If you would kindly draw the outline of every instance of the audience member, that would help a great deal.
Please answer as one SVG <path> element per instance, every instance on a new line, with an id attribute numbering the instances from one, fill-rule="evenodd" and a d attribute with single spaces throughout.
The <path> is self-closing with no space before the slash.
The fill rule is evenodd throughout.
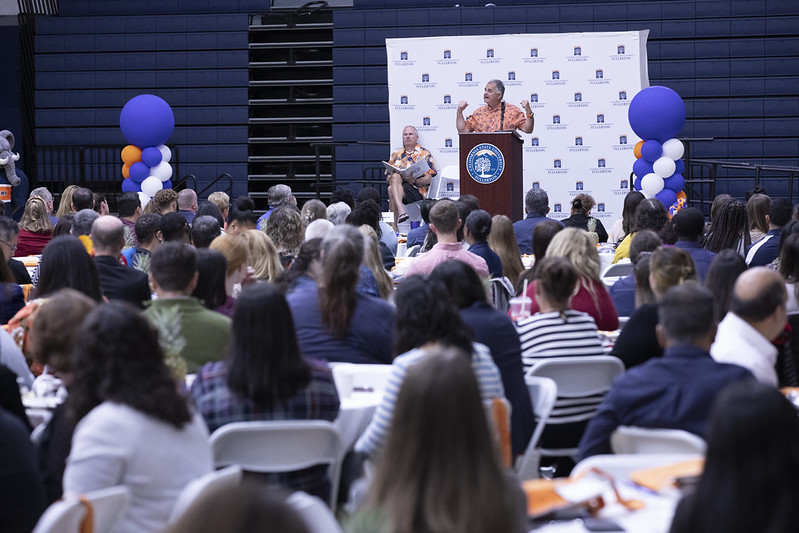
<path id="1" fill-rule="evenodd" d="M 19 230 L 19 224 L 10 217 L 0 216 L 0 251 L 2 251 L 2 256 L 15 280 L 16 283 L 22 285 L 31 283 L 31 279 L 25 265 L 20 261 L 13 258 L 18 246 Z"/>
<path id="2" fill-rule="evenodd" d="M 715 214 L 715 219 L 711 214 L 711 224 L 706 237 L 704 247 L 708 250 L 717 253 L 725 249 L 733 249 L 744 257 L 750 240 L 746 209 L 743 203 L 734 199 L 719 201 Z"/>
<path id="3" fill-rule="evenodd" d="M 741 366 L 749 370 L 757 380 L 776 387 L 778 383 L 775 367 L 778 349 L 770 343 L 783 331 L 787 320 L 786 307 L 787 296 L 784 279 L 777 273 L 764 267 L 754 267 L 742 273 L 736 281 L 730 303 L 730 309 L 719 325 L 719 332 L 710 351 L 714 359 L 721 363 L 730 363 Z"/>
<path id="4" fill-rule="evenodd" d="M 71 234 L 79 239 L 85 249 L 90 255 L 94 254 L 93 244 L 90 237 L 91 231 L 94 221 L 99 218 L 99 214 L 92 209 L 82 209 L 74 214 L 72 221 Z"/>
<path id="5" fill-rule="evenodd" d="M 173 212 L 169 212 L 162 215 L 160 221 L 160 231 L 165 242 L 177 242 L 185 244 L 191 244 L 191 228 L 189 224 L 181 213 Z"/>
<path id="6" fill-rule="evenodd" d="M 311 199 L 304 203 L 300 211 L 303 222 L 306 226 L 315 220 L 320 219 L 326 219 L 326 206 L 321 200 Z"/>
<path id="7" fill-rule="evenodd" d="M 84 209 L 89 209 L 94 210 L 94 197 L 92 192 L 89 188 L 83 187 L 78 187 L 74 192 L 72 196 L 72 211 L 76 213 Z"/>
<path id="8" fill-rule="evenodd" d="M 132 248 L 123 250 L 122 254 L 126 259 L 129 266 L 145 272 L 149 272 L 149 263 L 151 254 L 163 241 L 163 237 L 160 229 L 161 225 L 161 215 L 150 213 L 140 215 L 133 228 L 139 245 Z"/>
<path id="9" fill-rule="evenodd" d="M 265 282 L 275 282 L 283 270 L 276 247 L 272 241 L 265 233 L 258 230 L 249 230 L 240 234 L 248 249 L 248 265 L 252 267 L 255 280 Z"/>
<path id="10" fill-rule="evenodd" d="M 204 216 L 196 216 L 191 227 L 191 239 L 194 246 L 198 249 L 208 247 L 212 241 L 222 233 L 221 227 L 216 219 L 212 216 L 202 215 Z"/>
<path id="11" fill-rule="evenodd" d="M 46 506 L 40 478 L 35 459 L 35 451 L 29 435 L 29 431 L 19 419 L 0 407 L 0 433 L 4 436 L 0 440 L 0 496 L 2 503 L 0 507 L 0 522 L 5 533 L 27 533 L 33 530 L 41 514 Z"/>
<path id="12" fill-rule="evenodd" d="M 668 216 L 666 210 L 659 200 L 652 198 L 646 198 L 639 203 L 634 214 L 632 230 L 618 245 L 614 256 L 613 263 L 629 257 L 629 249 L 632 239 L 637 231 L 646 230 L 650 230 L 659 233 L 666 224 L 668 220 Z"/>
<path id="13" fill-rule="evenodd" d="M 284 205 L 274 208 L 269 218 L 265 223 L 265 234 L 270 237 L 276 247 L 281 263 L 284 267 L 288 266 L 296 255 L 301 244 L 304 238 L 304 226 L 299 212 L 295 206 L 291 205 Z"/>
<path id="14" fill-rule="evenodd" d="M 60 197 L 59 205 L 56 213 L 56 217 L 60 219 L 64 215 L 76 212 L 72 206 L 72 199 L 74 192 L 80 187 L 76 185 L 70 185 L 65 188 Z"/>
<path id="15" fill-rule="evenodd" d="M 663 354 L 663 348 L 655 333 L 659 320 L 658 304 L 669 288 L 689 282 L 697 283 L 696 268 L 690 256 L 685 250 L 675 247 L 660 247 L 651 254 L 649 264 L 649 284 L 657 302 L 640 305 L 630 318 L 614 344 L 611 354 L 619 358 L 628 369 L 634 366 L 639 365 L 652 358 L 659 357 Z"/>
<path id="16" fill-rule="evenodd" d="M 147 274 L 143 272 L 125 265 L 119 262 L 120 253 L 124 245 L 124 226 L 118 218 L 108 215 L 97 218 L 92 227 L 91 237 L 94 247 L 94 260 L 103 294 L 109 300 L 124 300 L 140 308 L 144 308 L 144 302 L 151 300 L 151 293 Z"/>
<path id="17" fill-rule="evenodd" d="M 179 322 L 179 329 L 170 331 L 170 335 L 182 340 L 182 348 L 176 350 L 186 362 L 188 372 L 194 372 L 205 363 L 221 359 L 230 339 L 231 322 L 229 318 L 218 313 L 205 309 L 196 298 L 190 297 L 197 283 L 198 275 L 196 253 L 193 248 L 175 242 L 162 244 L 152 255 L 150 270 L 150 281 L 158 298 L 143 312 L 154 326 L 166 326 L 165 322 L 167 318 L 176 314 Z"/>
<path id="18" fill-rule="evenodd" d="M 422 224 L 416 228 L 413 228 L 408 232 L 406 245 L 408 249 L 414 246 L 422 246 L 429 232 L 429 213 L 436 200 L 427 198 L 420 203 L 420 215 L 422 219 Z"/>
<path id="19" fill-rule="evenodd" d="M 728 249 L 718 253 L 711 264 L 704 282 L 704 287 L 714 294 L 714 318 L 717 323 L 721 322 L 729 310 L 731 298 L 736 281 L 740 274 L 746 270 L 746 265 L 744 260 L 736 250 Z"/>
<path id="20" fill-rule="evenodd" d="M 327 219 L 335 225 L 343 224 L 350 213 L 352 209 L 346 202 L 337 202 L 335 203 L 331 203 L 327 208 Z"/>
<path id="21" fill-rule="evenodd" d="M 235 302 L 235 297 L 239 287 L 247 280 L 250 259 L 246 241 L 241 236 L 221 235 L 213 240 L 209 248 L 218 251 L 224 255 L 226 259 L 226 271 L 225 286 L 227 297 L 223 306 L 213 309 L 227 316 L 232 318 Z"/>
<path id="22" fill-rule="evenodd" d="M 635 368 L 630 369 L 615 380 L 593 419 L 589 423 L 580 445 L 580 458 L 611 453 L 610 438 L 614 430 L 621 425 L 684 430 L 703 437 L 713 400 L 725 387 L 734 382 L 751 379 L 751 375 L 747 370 L 735 365 L 719 363 L 713 360 L 708 351 L 716 335 L 716 324 L 713 318 L 713 294 L 696 284 L 682 284 L 671 288 L 665 293 L 658 308 L 659 322 L 657 329 L 658 340 L 665 346 L 663 357 L 654 358 Z"/>
<path id="23" fill-rule="evenodd" d="M 119 214 L 119 218 L 122 222 L 125 228 L 125 233 L 126 247 L 135 247 L 139 245 L 135 232 L 135 223 L 142 214 L 141 200 L 137 192 L 123 192 L 117 198 L 117 209 Z"/>
<path id="24" fill-rule="evenodd" d="M 746 210 L 749 223 L 750 239 L 753 245 L 765 237 L 769 229 L 768 219 L 766 218 L 771 200 L 766 194 L 754 194 L 746 200 Z"/>
<path id="25" fill-rule="evenodd" d="M 6 324 L 25 304 L 25 299 L 22 288 L 16 281 L 6 262 L 0 262 L 0 324 Z M 2 222 L 0 222 L 0 231 L 2 231 Z M 0 359 L 3 355 L 0 351 Z"/>
<path id="26" fill-rule="evenodd" d="M 53 230 L 53 226 L 49 218 L 44 201 L 40 198 L 36 197 L 32 197 L 27 201 L 19 226 L 17 249 L 14 253 L 15 257 L 34 255 L 41 254 L 43 249 L 52 237 Z"/>
<path id="27" fill-rule="evenodd" d="M 205 308 L 215 311 L 224 308 L 228 298 L 226 286 L 227 260 L 221 252 L 207 248 L 197 249 L 197 264 L 198 278 L 197 283 L 191 295 L 200 301 Z"/>
<path id="28" fill-rule="evenodd" d="M 44 298 L 60 289 L 68 287 L 78 291 L 99 303 L 102 299 L 102 291 L 96 266 L 92 258 L 86 253 L 85 248 L 78 238 L 71 236 L 61 236 L 51 241 L 44 249 L 39 263 L 40 275 L 33 293 L 34 298 Z M 20 312 L 25 312 L 30 304 Z"/>
<path id="29" fill-rule="evenodd" d="M 331 193 L 330 205 L 340 202 L 344 203 L 352 210 L 355 205 L 355 198 L 351 190 L 346 188 L 339 188 Z"/>
<path id="30" fill-rule="evenodd" d="M 531 254 L 533 249 L 533 231 L 536 225 L 545 220 L 551 220 L 545 216 L 550 212 L 548 195 L 545 190 L 534 187 L 529 190 L 525 197 L 525 208 L 526 218 L 514 223 L 513 228 L 515 235 L 518 248 L 522 254 Z"/>
<path id="31" fill-rule="evenodd" d="M 363 234 L 365 248 L 363 264 L 361 268 L 359 283 L 357 290 L 388 300 L 392 297 L 394 289 L 393 280 L 384 267 L 382 261 L 378 238 L 373 228 L 366 224 L 362 224 L 358 229 Z M 363 267 L 367 268 L 371 276 L 364 276 Z M 374 281 L 374 287 L 371 287 L 370 279 Z"/>
<path id="32" fill-rule="evenodd" d="M 695 491 L 681 501 L 676 510 L 670 533 L 743 533 L 762 531 L 786 533 L 799 531 L 799 508 L 795 505 L 799 494 L 799 456 L 795 444 L 799 439 L 799 422 L 795 408 L 782 394 L 763 384 L 749 381 L 732 385 L 719 394 L 712 409 L 708 426 L 707 441 L 708 446 L 703 471 Z"/>
<path id="33" fill-rule="evenodd" d="M 54 208 L 53 197 L 52 193 L 45 187 L 37 187 L 30 192 L 29 197 L 38 197 L 42 199 L 45 203 L 47 210 L 49 219 L 54 226 L 58 221 L 58 217 L 53 215 Z"/>
<path id="34" fill-rule="evenodd" d="M 499 256 L 501 263 L 503 276 L 507 278 L 511 283 L 515 283 L 525 269 L 521 259 L 521 255 L 516 240 L 512 222 L 510 218 L 504 215 L 496 215 L 492 217 L 491 230 L 488 236 L 488 241 L 489 248 Z M 560 228 L 563 228 L 556 222 L 551 220 Z"/>
<path id="35" fill-rule="evenodd" d="M 144 208 L 144 213 L 154 213 L 162 215 L 172 212 L 177 212 L 177 200 L 178 194 L 172 189 L 162 189 L 157 192 Z"/>
<path id="36" fill-rule="evenodd" d="M 645 197 L 641 191 L 631 190 L 625 197 L 622 212 L 622 217 L 614 221 L 609 238 L 609 242 L 618 243 L 633 231 L 634 217 L 635 211 L 638 205 Z"/>
<path id="37" fill-rule="evenodd" d="M 403 372 L 402 382 L 393 384 L 396 405 L 385 440 L 384 452 L 378 459 L 375 474 L 364 506 L 355 517 L 351 530 L 357 533 L 380 531 L 430 531 L 475 532 L 496 531 L 519 533 L 527 530 L 524 499 L 502 468 L 481 401 L 485 396 L 468 362 L 468 351 L 430 347 L 428 355 L 417 357 L 418 362 Z"/>
<path id="38" fill-rule="evenodd" d="M 67 235 L 71 235 L 72 226 L 72 222 L 74 218 L 74 213 L 68 213 L 59 218 L 54 228 L 53 233 L 53 238 L 60 236 Z"/>
<path id="39" fill-rule="evenodd" d="M 587 313 L 593 317 L 598 328 L 602 330 L 612 331 L 618 329 L 619 325 L 617 312 L 604 284 L 601 280 L 599 271 L 600 263 L 596 247 L 593 241 L 585 231 L 574 228 L 566 228 L 555 235 L 547 249 L 546 257 L 565 257 L 578 273 L 578 289 L 572 300 L 571 305 L 574 310 Z M 540 309 L 536 297 L 536 281 L 528 285 L 527 294 L 532 300 L 531 313 L 536 314 Z"/>
<path id="40" fill-rule="evenodd" d="M 379 222 L 382 217 L 378 204 L 371 199 L 358 201 L 355 207 L 351 213 L 345 218 L 347 223 L 357 227 L 365 224 L 371 227 L 375 232 L 378 238 L 381 239 L 381 231 Z M 395 258 L 385 242 L 379 240 L 379 246 L 382 265 L 386 269 L 391 269 L 395 263 Z"/>
<path id="41" fill-rule="evenodd" d="M 260 217 L 256 221 L 257 229 L 264 231 L 267 229 L 267 222 L 274 210 L 279 207 L 286 206 L 296 207 L 297 203 L 296 199 L 293 195 L 290 186 L 283 184 L 278 184 L 269 188 L 268 193 L 268 199 L 269 209 Z"/>
<path id="42" fill-rule="evenodd" d="M 691 207 L 686 207 L 677 212 L 672 218 L 673 225 L 678 238 L 674 245 L 687 251 L 693 260 L 697 271 L 697 275 L 700 282 L 704 282 L 709 267 L 716 254 L 703 248 L 700 243 L 704 227 L 704 216 L 699 209 Z"/>
<path id="43" fill-rule="evenodd" d="M 231 347 L 227 361 L 208 363 L 199 370 L 191 388 L 191 394 L 211 433 L 228 423 L 261 420 L 276 420 L 319 419 L 333 421 L 339 413 L 339 399 L 331 371 L 323 360 L 302 358 L 297 342 L 292 317 L 284 296 L 272 284 L 255 284 L 245 288 L 241 294 L 233 316 L 233 331 Z M 268 480 L 294 490 L 301 490 L 326 499 L 329 494 L 326 465 L 284 474 L 268 476 Z"/>
<path id="44" fill-rule="evenodd" d="M 581 193 L 572 198 L 570 216 L 560 221 L 567 227 L 573 227 L 587 231 L 591 234 L 595 234 L 600 244 L 608 241 L 608 234 L 602 223 L 599 219 L 590 216 L 591 211 L 596 204 L 594 198 L 586 194 Z"/>
<path id="45" fill-rule="evenodd" d="M 164 529 L 178 497 L 189 482 L 213 470 L 213 461 L 206 427 L 199 414 L 194 414 L 178 391 L 166 365 L 156 332 L 141 314 L 125 304 L 116 302 L 99 306 L 89 314 L 78 333 L 75 350 L 75 377 L 70 396 L 70 414 L 77 423 L 63 480 L 64 494 L 76 496 L 100 489 L 125 485 L 130 491 L 129 506 L 115 529 L 121 532 L 156 532 Z"/>
<path id="46" fill-rule="evenodd" d="M 546 251 L 555 235 L 565 227 L 553 220 L 546 220 L 536 225 L 533 231 L 533 260 L 537 259 L 542 260 L 546 255 Z M 515 291 L 515 295 L 521 295 L 524 289 L 524 281 L 530 282 L 535 280 L 537 276 L 537 267 L 535 261 L 531 268 L 524 271 L 518 278 L 516 282 Z"/>
<path id="47" fill-rule="evenodd" d="M 631 317 L 638 306 L 636 302 L 636 276 L 634 272 L 616 281 L 609 290 L 609 293 L 617 310 L 619 316 Z M 658 248 L 661 244 L 660 238 L 654 231 L 648 230 L 643 230 L 636 233 L 636 236 L 632 239 L 630 247 L 630 259 L 634 266 L 638 263 L 641 252 L 651 252 Z"/>
<path id="48" fill-rule="evenodd" d="M 511 404 L 511 442 L 514 457 L 524 453 L 535 424 L 529 393 L 525 383 L 521 355 L 521 346 L 512 322 L 507 315 L 495 309 L 488 303 L 482 282 L 473 269 L 464 263 L 455 260 L 442 263 L 436 267 L 430 276 L 430 280 L 436 280 L 444 284 L 453 302 L 460 309 L 459 314 L 462 320 L 471 331 L 475 342 L 481 343 L 488 347 L 501 376 L 506 397 Z"/>
<path id="49" fill-rule="evenodd" d="M 769 229 L 766 236 L 747 250 L 746 258 L 746 262 L 749 267 L 764 266 L 770 263 L 779 256 L 779 238 L 783 228 L 791 219 L 793 206 L 789 200 L 781 198 L 771 200 L 766 218 L 769 225 Z"/>
<path id="50" fill-rule="evenodd" d="M 428 275 L 438 264 L 451 259 L 460 260 L 470 265 L 483 278 L 489 277 L 489 270 L 484 259 L 465 250 L 457 240 L 457 231 L 462 222 L 459 217 L 458 210 L 454 202 L 443 198 L 437 202 L 430 212 L 430 230 L 437 236 L 438 241 L 429 252 L 415 258 L 407 270 L 406 276 L 421 275 Z"/>
<path id="51" fill-rule="evenodd" d="M 393 225 L 395 229 L 410 217 L 403 206 L 423 200 L 433 177 L 437 174 L 436 166 L 431 152 L 418 144 L 418 130 L 413 125 L 406 125 L 402 132 L 403 147 L 392 152 L 388 160 L 388 165 L 393 168 L 386 167 L 385 173 L 389 203 L 389 209 L 393 215 Z M 424 165 L 425 170 L 406 175 L 401 172 L 418 163 Z"/>
<path id="52" fill-rule="evenodd" d="M 216 204 L 209 201 L 202 201 L 200 204 L 195 214 L 195 219 L 201 216 L 210 216 L 216 220 L 221 232 L 225 226 L 225 217 Z M 194 224 L 192 221 L 192 228 Z"/>
<path id="53" fill-rule="evenodd" d="M 384 300 L 357 292 L 358 275 L 364 254 L 364 240 L 357 229 L 349 225 L 341 225 L 331 229 L 323 239 L 321 263 L 318 273 L 314 273 L 318 286 L 311 277 L 301 275 L 293 279 L 294 285 L 287 297 L 297 331 L 297 336 L 303 355 L 335 362 L 374 363 L 387 363 L 391 362 L 392 331 L 395 313 L 393 306 Z"/>
<path id="54" fill-rule="evenodd" d="M 315 287 L 316 281 L 321 275 L 321 244 L 324 237 L 317 237 L 303 241 L 297 256 L 288 269 L 285 269 L 278 279 L 277 284 L 285 294 L 300 288 L 310 289 L 311 287 Z"/>
<path id="55" fill-rule="evenodd" d="M 385 244 L 391 252 L 392 256 L 396 256 L 398 243 L 396 234 L 394 228 L 383 220 L 381 209 L 381 196 L 379 191 L 372 187 L 365 187 L 357 194 L 356 206 L 360 203 L 367 200 L 373 200 L 378 207 L 379 217 L 379 225 L 380 231 L 378 232 L 379 240 Z M 412 246 L 408 244 L 407 247 Z"/>
<path id="56" fill-rule="evenodd" d="M 196 213 L 198 209 L 198 201 L 196 191 L 187 188 L 180 191 L 177 197 L 177 212 L 183 215 L 190 226 L 192 225 Z"/>
<path id="57" fill-rule="evenodd" d="M 503 277 L 502 264 L 500 257 L 490 248 L 487 241 L 492 229 L 492 219 L 490 214 L 483 210 L 478 209 L 471 212 L 467 217 L 464 226 L 464 237 L 466 242 L 470 245 L 468 251 L 481 257 L 485 260 L 488 267 L 491 278 L 499 278 Z"/>
<path id="58" fill-rule="evenodd" d="M 219 210 L 222 215 L 224 220 L 228 218 L 230 206 L 230 197 L 225 193 L 221 191 L 217 191 L 208 195 L 208 201 L 216 206 Z"/>
<path id="59" fill-rule="evenodd" d="M 394 358 L 388 382 L 381 401 L 370 423 L 355 445 L 355 450 L 376 458 L 383 449 L 389 429 L 392 423 L 396 400 L 409 369 L 427 356 L 436 346 L 461 350 L 470 361 L 480 389 L 480 395 L 484 402 L 490 402 L 492 398 L 504 398 L 504 390 L 498 369 L 492 359 L 488 348 L 480 343 L 472 343 L 471 334 L 459 315 L 457 308 L 451 300 L 444 285 L 436 281 L 425 281 L 421 276 L 414 276 L 405 279 L 396 291 L 397 317 L 395 332 Z"/>
<path id="60" fill-rule="evenodd" d="M 795 233 L 788 236 L 784 241 L 780 255 L 780 262 L 778 272 L 784 277 L 786 284 L 787 297 L 786 310 L 787 313 L 799 313 L 799 233 Z"/>
<path id="61" fill-rule="evenodd" d="M 107 198 L 104 194 L 95 192 L 92 196 L 93 196 L 93 209 L 101 216 L 106 216 L 110 214 L 110 210 L 108 204 Z"/>
<path id="62" fill-rule="evenodd" d="M 306 227 L 304 237 L 305 241 L 318 238 L 323 238 L 326 234 L 328 230 L 335 226 L 333 223 L 326 219 L 317 219 L 312 222 Z"/>
<path id="63" fill-rule="evenodd" d="M 474 202 L 457 200 L 454 202 L 458 211 L 459 219 L 461 220 L 461 224 L 457 232 L 457 241 L 463 243 L 464 241 L 465 222 L 469 215 L 474 209 Z"/>

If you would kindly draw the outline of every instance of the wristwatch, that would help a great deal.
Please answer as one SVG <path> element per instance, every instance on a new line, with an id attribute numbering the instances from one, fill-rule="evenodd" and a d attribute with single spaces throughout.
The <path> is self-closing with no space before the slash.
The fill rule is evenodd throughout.
<path id="1" fill-rule="evenodd" d="M 532 118 L 534 117 L 534 113 L 532 112 L 527 112 L 526 115 L 528 118 Z"/>

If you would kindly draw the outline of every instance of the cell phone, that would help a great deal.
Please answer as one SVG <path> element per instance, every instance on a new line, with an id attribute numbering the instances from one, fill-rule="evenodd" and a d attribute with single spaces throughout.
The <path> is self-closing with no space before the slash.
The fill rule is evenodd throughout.
<path id="1" fill-rule="evenodd" d="M 584 519 L 583 522 L 584 527 L 589 531 L 598 531 L 602 532 L 609 531 L 626 531 L 615 522 L 611 520 L 603 518 L 596 518 L 590 517 Z"/>

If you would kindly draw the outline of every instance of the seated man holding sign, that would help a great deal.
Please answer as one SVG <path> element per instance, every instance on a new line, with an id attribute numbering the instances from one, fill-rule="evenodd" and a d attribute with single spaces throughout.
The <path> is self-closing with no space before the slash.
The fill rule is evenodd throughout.
<path id="1" fill-rule="evenodd" d="M 418 138 L 418 133 L 415 127 L 409 125 L 402 130 L 403 148 L 393 151 L 388 162 L 384 162 L 387 176 L 389 200 L 389 206 L 394 216 L 394 228 L 397 229 L 397 224 L 408 220 L 408 215 L 404 209 L 403 204 L 409 204 L 423 199 L 426 192 L 426 187 L 430 184 L 432 177 L 436 175 L 435 165 L 431 152 L 417 144 Z"/>
<path id="2" fill-rule="evenodd" d="M 491 132 L 518 129 L 525 133 L 532 133 L 534 125 L 534 115 L 531 109 L 529 101 L 522 101 L 521 105 L 524 109 L 524 113 L 520 108 L 510 104 L 506 104 L 503 100 L 505 89 L 503 82 L 499 80 L 491 80 L 486 85 L 484 91 L 484 100 L 486 105 L 477 109 L 468 119 L 464 119 L 463 112 L 468 105 L 467 101 L 460 101 L 457 108 L 456 117 L 456 126 L 459 133 L 474 132 Z"/>

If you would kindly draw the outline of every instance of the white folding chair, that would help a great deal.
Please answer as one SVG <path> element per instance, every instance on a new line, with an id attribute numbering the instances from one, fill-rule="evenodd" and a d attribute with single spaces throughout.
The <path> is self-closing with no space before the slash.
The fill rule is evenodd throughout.
<path id="1" fill-rule="evenodd" d="M 525 380 L 531 400 L 536 420 L 536 426 L 523 456 L 517 461 L 516 468 L 517 475 L 521 481 L 539 478 L 540 455 L 537 450 L 538 443 L 557 399 L 557 386 L 554 380 L 545 377 L 533 376 L 527 376 Z"/>
<path id="2" fill-rule="evenodd" d="M 179 496 L 176 502 L 169 519 L 170 524 L 176 523 L 192 504 L 206 495 L 213 492 L 233 488 L 240 484 L 242 476 L 242 470 L 240 466 L 236 465 L 232 465 L 221 470 L 210 473 L 190 482 L 183 490 Z"/>
<path id="3" fill-rule="evenodd" d="M 706 442 L 700 437 L 684 430 L 627 426 L 619 426 L 611 436 L 611 448 L 614 453 L 623 454 L 684 454 L 689 453 L 704 454 L 706 450 Z"/>
<path id="4" fill-rule="evenodd" d="M 332 422 L 319 420 L 303 420 L 299 421 L 264 421 L 242 422 L 227 424 L 216 430 L 210 437 L 216 468 L 237 464 L 245 471 L 264 473 L 277 473 L 290 472 L 324 464 L 329 465 L 328 475 L 331 483 L 330 506 L 335 511 L 341 465 L 345 450 L 341 436 Z"/>
<path id="5" fill-rule="evenodd" d="M 597 468 L 611 475 L 616 479 L 627 479 L 632 472 L 643 469 L 680 463 L 686 461 L 702 459 L 704 454 L 689 454 L 635 454 L 597 455 L 586 458 L 578 463 L 571 472 L 570 477 L 574 478 L 579 476 L 593 468 Z"/>
<path id="6" fill-rule="evenodd" d="M 609 277 L 624 277 L 632 274 L 634 269 L 634 265 L 630 262 L 620 262 L 611 265 L 607 267 L 601 275 L 602 278 Z"/>
<path id="7" fill-rule="evenodd" d="M 610 387 L 613 379 L 624 372 L 624 365 L 618 358 L 611 356 L 576 356 L 572 357 L 555 357 L 539 361 L 528 370 L 527 376 L 547 377 L 556 382 L 558 397 L 546 425 L 559 425 L 586 422 L 593 417 L 604 395 Z M 574 446 L 554 449 L 539 447 L 538 451 L 543 456 L 570 456 L 576 458 L 578 453 L 577 442 Z"/>
<path id="8" fill-rule="evenodd" d="M 354 392 L 362 391 L 367 392 L 377 392 L 382 394 L 386 388 L 392 367 L 391 365 L 378 364 L 359 364 L 345 363 L 332 366 L 333 377 L 340 398 L 348 398 Z"/>
<path id="9" fill-rule="evenodd" d="M 126 511 L 130 495 L 129 489 L 124 486 L 117 486 L 98 490 L 82 495 L 91 507 L 93 512 L 93 530 L 99 532 L 112 531 Z M 65 495 L 64 499 L 51 505 L 42 516 L 34 529 L 34 533 L 78 533 L 86 515 L 87 503 L 80 502 L 78 496 L 72 495 Z"/>
<path id="10" fill-rule="evenodd" d="M 342 529 L 336 520 L 334 515 L 321 499 L 300 491 L 292 494 L 286 500 L 290 507 L 298 511 L 309 530 L 309 533 L 341 533 Z"/>

